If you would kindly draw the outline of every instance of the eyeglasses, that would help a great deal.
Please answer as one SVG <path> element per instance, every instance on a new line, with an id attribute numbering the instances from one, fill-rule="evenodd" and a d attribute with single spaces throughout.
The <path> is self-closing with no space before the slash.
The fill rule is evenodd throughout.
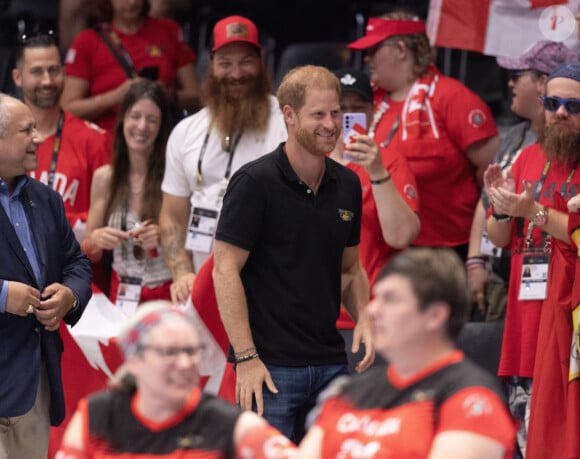
<path id="1" fill-rule="evenodd" d="M 580 99 L 572 98 L 564 99 L 554 96 L 542 96 L 543 105 L 545 110 L 551 112 L 555 112 L 563 105 L 567 113 L 573 115 L 580 113 Z"/>
<path id="2" fill-rule="evenodd" d="M 526 73 L 530 73 L 537 77 L 539 77 L 546 74 L 542 72 L 538 71 L 534 69 L 521 69 L 519 70 L 511 70 L 508 74 L 508 81 L 513 81 L 511 82 L 516 83 L 520 77 L 524 75 Z"/>
<path id="3" fill-rule="evenodd" d="M 158 356 L 166 360 L 176 360 L 180 354 L 184 354 L 191 359 L 199 357 L 205 348 L 205 345 L 191 346 L 177 347 L 171 346 L 167 347 L 147 345 L 138 345 L 138 351 L 146 350 L 150 350 L 155 352 Z"/>

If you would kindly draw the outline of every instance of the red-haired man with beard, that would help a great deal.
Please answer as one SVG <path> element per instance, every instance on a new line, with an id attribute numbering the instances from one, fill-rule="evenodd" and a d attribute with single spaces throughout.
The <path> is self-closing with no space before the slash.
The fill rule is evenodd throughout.
<path id="1" fill-rule="evenodd" d="M 539 143 L 526 148 L 514 164 L 507 178 L 502 177 L 501 168 L 498 164 L 490 165 L 484 175 L 484 181 L 492 206 L 492 213 L 488 219 L 487 227 L 490 238 L 497 246 L 512 249 L 511 270 L 502 351 L 498 375 L 509 378 L 510 406 L 521 409 L 527 425 L 541 310 L 546 296 L 558 293 L 548 289 L 548 265 L 550 254 L 550 239 L 555 238 L 568 242 L 566 214 L 555 209 L 557 201 L 556 192 L 566 201 L 579 192 L 580 176 L 576 171 L 580 156 L 580 63 L 569 63 L 559 67 L 550 74 L 546 84 L 546 95 L 542 98 L 546 117 L 546 124 Z M 518 440 L 522 454 L 525 455 L 525 431 Z M 531 275 L 523 277 L 524 272 Z"/>
<path id="2" fill-rule="evenodd" d="M 288 140 L 270 153 L 238 170 L 228 186 L 216 236 L 213 276 L 220 315 L 231 345 L 236 366 L 236 399 L 243 409 L 254 409 L 290 440 L 297 442 L 304 436 L 306 416 L 314 406 L 318 395 L 335 377 L 348 374 L 344 342 L 336 328 L 341 302 L 356 323 L 353 334 L 354 352 L 363 341 L 366 353 L 357 365 L 362 372 L 374 361 L 374 351 L 366 309 L 369 296 L 367 276 L 359 261 L 359 249 L 362 208 L 362 189 L 358 175 L 326 156 L 336 144 L 341 132 L 340 82 L 327 68 L 309 65 L 293 69 L 286 74 L 279 87 L 277 95 L 288 131 Z"/>
<path id="3" fill-rule="evenodd" d="M 257 28 L 253 22 L 241 16 L 231 16 L 217 22 L 213 31 L 214 44 L 211 53 L 207 79 L 203 89 L 205 108 L 182 121 L 174 129 L 167 144 L 167 161 L 163 185 L 163 202 L 160 216 L 161 236 L 164 258 L 172 273 L 171 297 L 174 302 L 184 302 L 189 298 L 196 273 L 212 251 L 215 228 L 229 178 L 240 166 L 275 149 L 288 135 L 276 98 L 271 93 L 271 80 L 262 57 Z"/>

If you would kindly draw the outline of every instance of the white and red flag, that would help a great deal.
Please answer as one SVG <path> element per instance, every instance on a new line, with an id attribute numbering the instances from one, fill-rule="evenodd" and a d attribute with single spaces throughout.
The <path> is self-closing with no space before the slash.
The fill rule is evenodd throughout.
<path id="1" fill-rule="evenodd" d="M 487 55 L 517 57 L 536 41 L 543 40 L 562 41 L 570 48 L 574 49 L 578 48 L 577 27 L 574 15 L 580 8 L 580 0 L 430 0 L 427 22 L 427 33 L 430 38 L 432 45 L 445 48 L 453 48 L 474 51 Z"/>

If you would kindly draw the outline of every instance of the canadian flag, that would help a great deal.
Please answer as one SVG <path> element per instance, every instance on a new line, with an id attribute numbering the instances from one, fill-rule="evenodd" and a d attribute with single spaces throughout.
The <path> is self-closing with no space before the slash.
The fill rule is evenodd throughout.
<path id="1" fill-rule="evenodd" d="M 430 38 L 432 45 L 445 48 L 454 48 L 475 51 L 486 55 L 516 57 L 520 55 L 535 42 L 541 40 L 563 41 L 568 47 L 574 49 L 578 48 L 577 27 L 574 15 L 580 9 L 580 0 L 431 0 L 427 20 L 427 33 Z"/>
<path id="2" fill-rule="evenodd" d="M 81 398 L 107 387 L 109 379 L 115 372 L 123 360 L 115 339 L 127 317 L 120 309 L 110 302 L 106 295 L 93 286 L 93 295 L 78 323 L 73 328 L 61 323 L 60 330 L 65 350 L 62 357 L 62 371 L 66 408 L 65 420 L 60 426 L 51 428 L 48 458 L 54 457 L 60 445 L 65 429 Z M 203 390 L 214 393 L 231 402 L 235 402 L 235 375 L 232 364 L 226 362 L 229 343 L 219 315 L 212 277 L 213 257 L 210 257 L 199 271 L 195 282 L 191 299 L 182 307 L 194 319 L 200 340 L 207 346 L 199 366 Z"/>

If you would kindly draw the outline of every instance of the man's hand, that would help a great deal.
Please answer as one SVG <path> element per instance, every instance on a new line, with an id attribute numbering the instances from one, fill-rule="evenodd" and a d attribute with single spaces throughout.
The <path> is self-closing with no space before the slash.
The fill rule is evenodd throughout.
<path id="1" fill-rule="evenodd" d="M 362 360 L 356 364 L 355 370 L 359 373 L 368 369 L 375 359 L 375 351 L 372 337 L 370 323 L 366 312 L 360 315 L 353 332 L 352 352 L 356 354 L 359 350 L 361 342 L 365 344 L 365 354 Z"/>
<path id="2" fill-rule="evenodd" d="M 170 289 L 171 299 L 173 303 L 183 304 L 189 299 L 196 276 L 196 274 L 192 272 L 182 274 L 171 284 Z"/>
<path id="3" fill-rule="evenodd" d="M 501 214 L 505 214 L 514 217 L 522 217 L 529 218 L 533 216 L 535 203 L 534 198 L 534 185 L 530 182 L 524 181 L 523 186 L 523 191 L 518 194 L 504 186 L 500 187 L 492 187 L 489 193 L 489 197 L 493 207 L 494 212 Z"/>
<path id="4" fill-rule="evenodd" d="M 504 178 L 500 164 L 492 164 L 487 167 L 484 173 L 484 184 L 486 192 L 489 195 L 491 188 L 502 188 L 511 192 L 515 193 L 516 188 L 514 180 L 512 174 L 508 172 L 507 177 Z"/>
<path id="5" fill-rule="evenodd" d="M 70 310 L 73 306 L 75 299 L 75 295 L 71 289 L 59 283 L 52 283 L 43 290 L 42 295 L 43 300 L 41 300 L 39 305 L 35 312 L 37 319 L 47 330 L 52 331 L 58 330 L 61 320 Z"/>
<path id="6" fill-rule="evenodd" d="M 489 276 L 487 270 L 483 264 L 480 265 L 477 264 L 469 266 L 467 270 L 467 280 L 469 292 L 471 293 L 473 301 L 477 304 L 478 309 L 482 316 L 485 316 L 487 308 L 485 293 Z"/>
<path id="7" fill-rule="evenodd" d="M 8 287 L 6 303 L 6 312 L 16 315 L 24 317 L 31 313 L 34 313 L 35 309 L 39 307 L 40 303 L 40 291 L 26 284 L 15 281 L 8 281 Z"/>
<path id="8" fill-rule="evenodd" d="M 254 359 L 239 363 L 236 367 L 236 402 L 240 405 L 243 410 L 251 410 L 253 397 L 255 397 L 257 408 L 257 414 L 261 416 L 263 413 L 263 384 L 265 383 L 268 390 L 273 393 L 277 394 L 278 390 L 275 385 L 267 368 L 259 358 Z"/>

